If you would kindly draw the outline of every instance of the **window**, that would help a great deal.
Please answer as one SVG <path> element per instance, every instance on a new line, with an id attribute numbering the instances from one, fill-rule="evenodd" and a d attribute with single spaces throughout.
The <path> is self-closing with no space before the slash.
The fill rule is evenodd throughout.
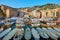
<path id="1" fill-rule="evenodd" d="M 60 17 L 60 16 L 59 12 L 56 12 L 56 16 L 59 17 Z"/>
<path id="2" fill-rule="evenodd" d="M 55 12 L 53 12 L 53 16 L 55 16 Z"/>
<path id="3" fill-rule="evenodd" d="M 42 12 L 40 12 L 40 19 L 42 16 Z"/>
<path id="4" fill-rule="evenodd" d="M 46 12 L 46 16 L 48 16 L 48 12 Z"/>

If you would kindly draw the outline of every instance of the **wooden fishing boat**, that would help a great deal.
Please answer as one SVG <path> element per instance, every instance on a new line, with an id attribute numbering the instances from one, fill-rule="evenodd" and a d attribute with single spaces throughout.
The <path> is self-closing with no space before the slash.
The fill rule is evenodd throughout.
<path id="1" fill-rule="evenodd" d="M 31 39 L 31 35 L 32 37 L 30 28 L 26 28 L 24 37 L 25 37 L 26 40 L 27 40 Z"/>
<path id="2" fill-rule="evenodd" d="M 11 31 L 11 28 L 9 28 L 5 30 L 1 33 L 0 34 L 0 38 L 1 38 L 7 34 Z"/>
<path id="3" fill-rule="evenodd" d="M 49 38 L 49 37 L 44 29 L 45 28 L 37 28 L 37 30 L 39 33 L 39 34 L 41 37 L 46 39 Z"/>
<path id="4" fill-rule="evenodd" d="M 48 30 L 52 32 L 52 33 L 56 35 L 60 38 L 60 33 L 58 32 L 54 29 L 50 28 L 50 30 L 48 27 Z"/>
<path id="5" fill-rule="evenodd" d="M 48 28 L 47 32 L 49 33 L 47 33 L 52 39 L 56 39 L 57 40 L 58 38 L 57 34 L 56 36 L 51 30 L 48 30 L 52 28 Z"/>
<path id="6" fill-rule="evenodd" d="M 13 40 L 21 40 L 24 34 L 24 29 L 22 28 L 17 28 L 17 30 L 15 31 L 17 31 L 14 37 L 13 36 Z"/>
<path id="7" fill-rule="evenodd" d="M 60 28 L 55 28 L 54 26 L 54 30 L 55 30 L 60 33 Z"/>
<path id="8" fill-rule="evenodd" d="M 38 32 L 33 28 L 32 29 L 32 34 L 35 40 L 39 40 L 40 37 Z"/>
<path id="9" fill-rule="evenodd" d="M 8 40 L 12 38 L 15 34 L 16 32 L 16 28 L 12 30 L 10 30 L 12 31 L 8 33 L 3 39 L 4 40 Z"/>
<path id="10" fill-rule="evenodd" d="M 43 32 L 44 31 L 46 39 L 47 38 L 49 38 L 49 36 L 47 34 L 47 30 L 46 32 L 47 29 L 43 27 L 42 28 Z"/>

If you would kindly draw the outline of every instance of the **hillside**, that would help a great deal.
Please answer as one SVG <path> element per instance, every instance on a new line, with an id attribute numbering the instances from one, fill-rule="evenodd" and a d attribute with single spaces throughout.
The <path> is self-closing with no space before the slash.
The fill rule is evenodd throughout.
<path id="1" fill-rule="evenodd" d="M 40 8 L 42 10 L 51 9 L 60 8 L 60 5 L 54 4 L 48 3 L 50 4 L 46 4 L 41 6 L 35 6 L 31 7 L 19 8 L 14 8 L 9 6 L 3 5 L 4 6 L 8 8 L 17 9 L 15 10 L 19 9 L 18 10 L 27 8 L 28 9 L 33 9 L 33 10 L 37 8 Z M 0 4 L 0 6 L 1 6 L 1 5 Z"/>
<path id="2" fill-rule="evenodd" d="M 51 9 L 60 8 L 60 5 L 54 4 L 44 4 L 46 5 L 39 6 L 35 6 L 33 7 L 34 9 L 38 7 L 42 10 Z"/>

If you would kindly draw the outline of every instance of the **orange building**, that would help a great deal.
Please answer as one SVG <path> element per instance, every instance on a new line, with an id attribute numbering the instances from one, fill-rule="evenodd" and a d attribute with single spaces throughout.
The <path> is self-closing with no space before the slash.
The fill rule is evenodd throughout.
<path id="1" fill-rule="evenodd" d="M 8 6 L 2 5 L 1 4 L 1 8 L 6 15 L 7 18 L 15 16 L 13 17 L 16 17 L 18 13 L 17 9 L 12 8 Z"/>

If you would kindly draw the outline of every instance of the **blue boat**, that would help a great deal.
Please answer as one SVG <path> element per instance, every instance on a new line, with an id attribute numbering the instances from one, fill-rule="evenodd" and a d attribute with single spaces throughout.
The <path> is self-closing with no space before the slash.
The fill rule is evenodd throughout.
<path id="1" fill-rule="evenodd" d="M 33 27 L 32 29 L 32 34 L 35 40 L 41 40 L 38 38 L 40 38 L 39 34 Z"/>
<path id="2" fill-rule="evenodd" d="M 60 33 L 60 28 L 55 28 L 53 29 Z"/>
<path id="3" fill-rule="evenodd" d="M 45 28 L 37 28 L 37 32 L 38 31 L 40 36 L 43 38 L 48 39 L 49 37 L 46 32 L 47 31 L 43 29 Z"/>
<path id="4" fill-rule="evenodd" d="M 47 29 L 50 31 L 54 34 L 58 36 L 60 39 L 60 33 L 58 32 L 54 29 L 50 28 L 51 29 Z"/>
<path id="5" fill-rule="evenodd" d="M 13 40 L 21 40 L 24 34 L 24 29 L 22 28 L 17 28 L 17 30 L 15 31 L 17 31 L 14 37 L 13 36 Z M 16 37 L 17 37 L 17 38 L 16 39 Z"/>
<path id="6" fill-rule="evenodd" d="M 5 30 L 1 33 L 0 34 L 0 38 L 1 38 L 7 34 L 11 31 L 11 28 L 9 28 Z"/>
<path id="7" fill-rule="evenodd" d="M 3 39 L 4 40 L 8 40 L 12 38 L 15 34 L 16 32 L 16 28 L 12 30 L 10 30 L 12 31 L 8 33 Z"/>
<path id="8" fill-rule="evenodd" d="M 58 38 L 57 34 L 56 36 L 51 30 L 48 30 L 52 28 L 48 28 L 47 32 L 49 33 L 47 33 L 52 39 L 56 39 L 57 40 Z"/>
<path id="9" fill-rule="evenodd" d="M 30 28 L 26 28 L 24 37 L 25 37 L 26 40 L 30 40 L 31 38 L 32 37 Z"/>

